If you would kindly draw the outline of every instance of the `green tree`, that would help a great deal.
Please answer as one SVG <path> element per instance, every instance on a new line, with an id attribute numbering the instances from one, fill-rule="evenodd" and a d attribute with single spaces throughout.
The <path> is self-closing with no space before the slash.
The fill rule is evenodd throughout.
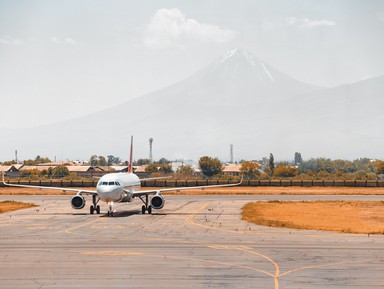
<path id="1" fill-rule="evenodd" d="M 301 162 L 302 164 L 303 159 L 302 161 L 301 153 L 297 152 L 295 152 L 294 163 L 296 165 L 300 164 Z"/>
<path id="2" fill-rule="evenodd" d="M 146 165 L 150 164 L 150 160 L 148 159 L 139 159 L 136 161 L 136 165 L 140 166 L 145 165 Z"/>
<path id="3" fill-rule="evenodd" d="M 24 161 L 24 165 L 29 166 L 31 166 L 36 165 L 35 161 L 31 159 Z"/>
<path id="4" fill-rule="evenodd" d="M 240 174 L 241 172 L 244 176 L 245 177 L 249 179 L 252 179 L 256 178 L 260 176 L 260 172 L 258 169 L 260 168 L 260 164 L 256 163 L 257 162 L 244 161 L 240 169 Z"/>
<path id="5" fill-rule="evenodd" d="M 376 164 L 376 174 L 384 174 L 384 161 L 377 161 Z"/>
<path id="6" fill-rule="evenodd" d="M 159 168 L 159 172 L 161 172 L 167 174 L 173 173 L 172 166 L 172 165 L 168 163 L 169 164 L 161 164 Z"/>
<path id="7" fill-rule="evenodd" d="M 176 173 L 184 175 L 192 175 L 194 174 L 194 170 L 191 166 L 187 165 L 183 165 L 181 166 L 177 169 Z"/>
<path id="8" fill-rule="evenodd" d="M 99 156 L 98 159 L 98 165 L 101 166 L 107 166 L 107 162 L 104 156 Z"/>
<path id="9" fill-rule="evenodd" d="M 168 164 L 171 162 L 165 158 L 161 158 L 157 163 L 160 164 Z"/>
<path id="10" fill-rule="evenodd" d="M 298 173 L 298 168 L 296 167 L 291 166 L 283 164 L 279 164 L 274 171 L 274 175 L 278 177 L 293 177 L 297 175 Z"/>
<path id="11" fill-rule="evenodd" d="M 53 169 L 53 177 L 60 178 L 62 178 L 69 175 L 69 171 L 67 167 L 65 166 L 57 166 L 57 167 Z"/>
<path id="12" fill-rule="evenodd" d="M 270 153 L 268 164 L 271 174 L 272 175 L 274 174 L 275 166 L 274 161 L 274 157 L 272 153 Z"/>
<path id="13" fill-rule="evenodd" d="M 45 157 L 40 157 L 38 154 L 35 159 L 35 164 L 37 165 L 43 163 L 49 163 L 52 161 L 49 158 Z"/>
<path id="14" fill-rule="evenodd" d="M 97 166 L 98 164 L 98 159 L 97 155 L 92 155 L 89 161 L 90 165 L 93 166 Z"/>
<path id="15" fill-rule="evenodd" d="M 221 173 L 223 170 L 223 166 L 221 162 L 218 159 L 209 157 L 210 156 L 204 156 L 199 159 L 199 166 L 203 174 L 208 177 L 212 177 L 214 175 Z"/>
<path id="16" fill-rule="evenodd" d="M 118 157 L 112 156 L 114 155 L 110 155 L 108 156 L 107 157 L 107 165 L 110 166 L 116 164 L 116 165 L 121 163 L 121 159 Z"/>
<path id="17" fill-rule="evenodd" d="M 159 166 L 156 164 L 150 164 L 146 166 L 145 171 L 146 172 L 150 174 L 154 173 L 159 172 Z"/>

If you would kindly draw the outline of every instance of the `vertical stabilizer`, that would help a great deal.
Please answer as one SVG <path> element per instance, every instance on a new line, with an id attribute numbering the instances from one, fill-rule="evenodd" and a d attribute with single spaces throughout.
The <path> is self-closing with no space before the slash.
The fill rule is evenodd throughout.
<path id="1" fill-rule="evenodd" d="M 133 171 L 132 172 L 133 158 L 133 134 L 131 137 L 130 155 L 128 170 L 128 173 L 132 173 Z"/>

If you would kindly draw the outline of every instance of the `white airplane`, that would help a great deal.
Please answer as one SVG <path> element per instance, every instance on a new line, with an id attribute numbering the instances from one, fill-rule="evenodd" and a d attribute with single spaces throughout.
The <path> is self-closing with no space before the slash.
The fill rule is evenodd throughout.
<path id="1" fill-rule="evenodd" d="M 135 198 L 139 198 L 143 202 L 142 209 L 142 214 L 145 214 L 145 212 L 152 213 L 152 209 L 162 209 L 165 203 L 165 199 L 161 194 L 162 192 L 186 190 L 236 186 L 242 184 L 242 178 L 239 183 L 232 184 L 199 186 L 189 187 L 181 187 L 167 188 L 156 190 L 140 190 L 142 180 L 158 179 L 160 178 L 154 178 L 140 179 L 137 175 L 132 172 L 133 154 L 133 136 L 131 137 L 130 160 L 127 173 L 110 173 L 106 174 L 99 179 L 96 187 L 96 191 L 75 189 L 59 187 L 38 186 L 13 184 L 6 183 L 4 177 L 4 171 L 2 176 L 2 180 L 5 186 L 32 188 L 46 189 L 78 192 L 71 200 L 71 204 L 74 209 L 83 209 L 86 203 L 86 201 L 82 194 L 92 195 L 92 204 L 90 207 L 90 215 L 95 213 L 100 214 L 100 207 L 97 203 L 101 200 L 108 204 L 108 209 L 107 216 L 113 216 L 114 211 L 113 208 L 113 203 L 132 202 Z M 149 201 L 149 195 L 152 195 L 151 199 Z"/>

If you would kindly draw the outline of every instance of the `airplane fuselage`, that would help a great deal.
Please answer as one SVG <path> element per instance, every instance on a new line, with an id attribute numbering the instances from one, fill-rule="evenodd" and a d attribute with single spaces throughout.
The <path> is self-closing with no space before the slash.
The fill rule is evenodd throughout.
<path id="1" fill-rule="evenodd" d="M 131 201 L 130 193 L 132 193 L 139 190 L 141 185 L 140 180 L 135 174 L 131 173 L 109 173 L 100 178 L 97 185 L 96 190 L 99 198 L 103 201 L 108 203 L 119 202 L 127 202 Z"/>

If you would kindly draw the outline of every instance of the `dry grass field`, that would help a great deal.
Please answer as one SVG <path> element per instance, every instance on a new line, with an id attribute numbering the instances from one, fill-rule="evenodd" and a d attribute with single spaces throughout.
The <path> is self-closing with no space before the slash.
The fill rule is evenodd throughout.
<path id="1" fill-rule="evenodd" d="M 3 213 L 18 210 L 28 208 L 35 207 L 36 205 L 29 203 L 24 203 L 12 201 L 3 201 L 1 202 L 0 203 L 0 213 Z"/>
<path id="2" fill-rule="evenodd" d="M 276 227 L 330 231 L 365 234 L 384 234 L 384 201 L 323 201 L 289 202 L 271 201 L 269 202 L 255 202 L 246 204 L 243 208 L 242 219 L 259 225 Z"/>
<path id="3" fill-rule="evenodd" d="M 230 194 L 235 195 L 239 195 L 243 194 L 248 195 L 256 194 L 261 195 L 384 195 L 384 188 L 370 188 L 362 187 L 364 188 L 346 187 L 257 187 L 238 186 L 234 187 L 230 187 L 206 189 L 203 190 L 199 189 L 169 192 L 165 194 L 190 195 L 205 195 L 203 194 L 218 195 L 222 194 L 226 195 Z M 65 192 L 54 190 L 43 190 L 30 188 L 0 187 L 0 195 L 73 195 L 73 192 Z M 162 189 L 160 188 L 142 187 L 143 190 L 154 189 Z M 80 188 L 78 189 L 91 190 L 95 190 L 94 186 L 93 188 Z"/>

